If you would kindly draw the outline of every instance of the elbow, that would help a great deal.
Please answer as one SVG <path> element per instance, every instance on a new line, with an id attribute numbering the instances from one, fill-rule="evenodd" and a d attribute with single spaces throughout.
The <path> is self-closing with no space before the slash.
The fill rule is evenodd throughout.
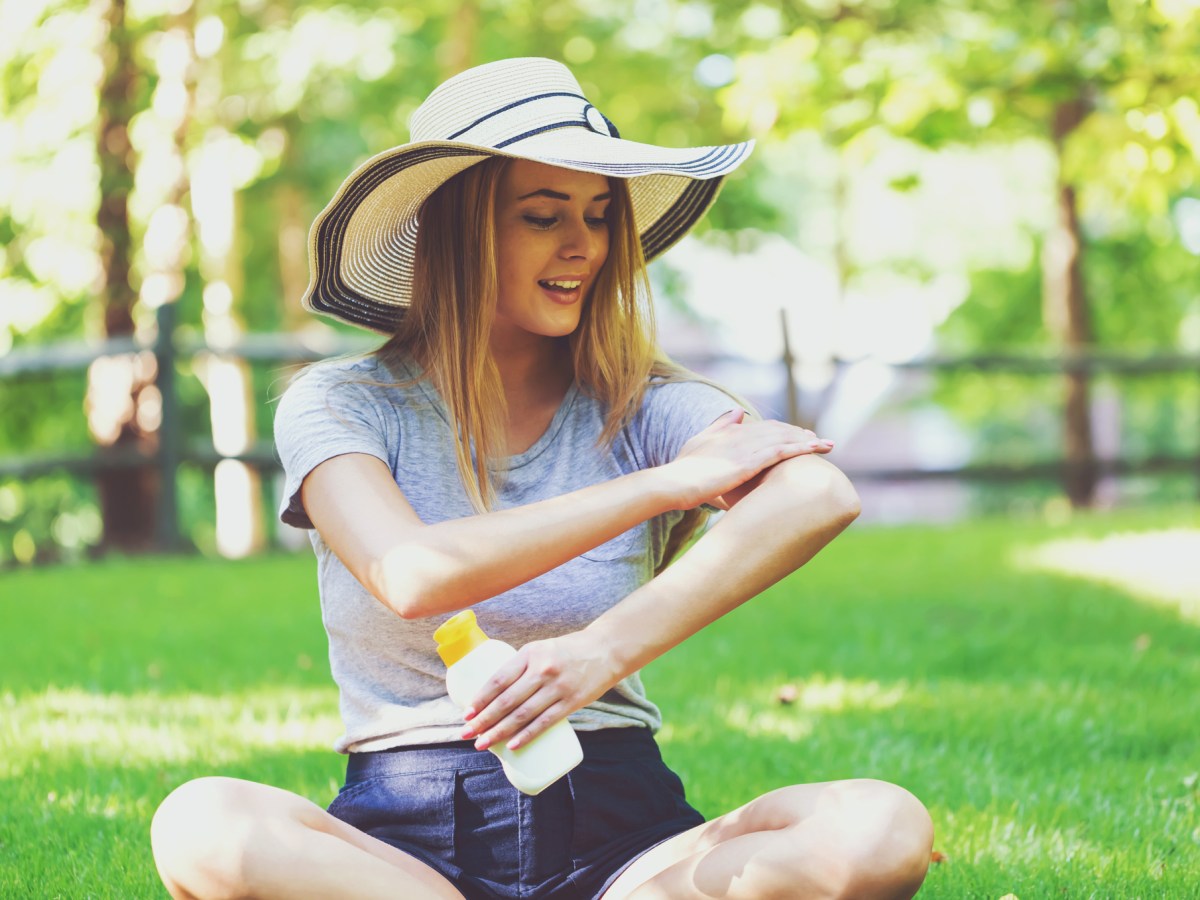
<path id="1" fill-rule="evenodd" d="M 832 471 L 830 480 L 828 504 L 831 516 L 840 530 L 850 525 L 861 514 L 861 502 L 858 494 L 848 477 L 838 469 L 831 466 Z"/>
<path id="2" fill-rule="evenodd" d="M 781 495 L 787 497 L 783 501 L 793 508 L 806 510 L 813 517 L 810 522 L 823 530 L 827 528 L 837 533 L 850 525 L 861 513 L 861 504 L 857 492 L 848 477 L 839 469 L 824 459 L 813 455 L 805 455 L 786 460 L 768 473 L 770 479 L 778 482 Z"/>
<path id="3" fill-rule="evenodd" d="M 447 606 L 448 589 L 444 586 L 423 581 L 417 578 L 410 578 L 402 588 L 386 592 L 383 602 L 402 619 L 409 620 L 421 619 L 443 613 L 458 606 Z"/>
<path id="4" fill-rule="evenodd" d="M 421 598 L 407 594 L 399 596 L 390 596 L 386 598 L 378 598 L 391 610 L 402 619 L 409 620 L 424 618 L 422 611 L 423 605 Z"/>
<path id="5" fill-rule="evenodd" d="M 407 620 L 422 619 L 436 614 L 445 611 L 435 603 L 433 597 L 444 596 L 432 591 L 423 591 L 418 589 L 412 584 L 402 590 L 377 593 L 376 597 L 401 618 Z"/>
<path id="6" fill-rule="evenodd" d="M 401 618 L 408 620 L 425 618 L 440 611 L 434 598 L 445 597 L 445 586 L 439 582 L 421 549 L 408 541 L 391 549 L 372 565 L 367 587 L 377 599 Z"/>
<path id="7" fill-rule="evenodd" d="M 409 584 L 395 587 L 388 583 L 393 579 L 387 579 L 383 581 L 375 581 L 369 587 L 370 591 L 378 601 L 401 618 L 408 620 L 422 618 L 422 611 L 425 601 L 423 595 Z"/>

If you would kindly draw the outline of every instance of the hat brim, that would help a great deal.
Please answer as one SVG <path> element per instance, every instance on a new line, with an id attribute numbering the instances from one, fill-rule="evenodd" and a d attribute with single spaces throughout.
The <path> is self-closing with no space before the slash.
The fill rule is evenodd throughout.
<path id="1" fill-rule="evenodd" d="M 750 153 L 754 142 L 695 148 L 664 148 L 607 136 L 579 128 L 559 129 L 523 137 L 518 146 L 495 148 L 454 141 L 427 141 L 394 147 L 367 160 L 350 175 L 312 225 L 309 237 L 310 282 L 301 302 L 306 309 L 384 334 L 392 334 L 410 299 L 417 232 L 417 213 L 427 197 L 450 177 L 487 158 L 497 156 L 529 160 L 628 180 L 635 222 L 647 261 L 655 258 L 679 240 L 700 220 L 715 200 L 726 175 L 738 167 Z"/>

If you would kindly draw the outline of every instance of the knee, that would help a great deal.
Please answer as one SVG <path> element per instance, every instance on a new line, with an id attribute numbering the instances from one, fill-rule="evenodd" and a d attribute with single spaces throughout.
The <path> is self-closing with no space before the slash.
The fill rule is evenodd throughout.
<path id="1" fill-rule="evenodd" d="M 925 806 L 910 792 L 894 784 L 872 779 L 858 779 L 844 783 L 845 800 L 845 833 L 850 839 L 847 851 L 850 863 L 845 870 L 848 877 L 840 896 L 859 898 L 912 898 L 923 882 L 930 863 L 934 834 L 933 822 Z"/>
<path id="2" fill-rule="evenodd" d="M 155 811 L 150 830 L 152 851 L 159 873 L 170 892 L 177 897 L 228 898 L 245 896 L 244 859 L 252 824 L 246 799 L 248 785 L 235 779 L 222 777 L 203 777 L 184 783 L 169 794 Z"/>

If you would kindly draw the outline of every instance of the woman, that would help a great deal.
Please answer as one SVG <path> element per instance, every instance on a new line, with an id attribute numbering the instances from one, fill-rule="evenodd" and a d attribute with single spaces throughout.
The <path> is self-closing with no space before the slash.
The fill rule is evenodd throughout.
<path id="1" fill-rule="evenodd" d="M 910 897 L 924 879 L 933 838 L 928 813 L 910 793 L 881 781 L 859 780 L 782 787 L 708 823 L 686 803 L 679 779 L 663 764 L 652 736 L 661 720 L 636 674 L 642 666 L 806 562 L 857 516 L 857 499 L 847 480 L 822 458 L 832 446 L 804 429 L 750 417 L 726 393 L 660 357 L 649 320 L 644 261 L 675 242 L 704 214 L 723 178 L 749 153 L 749 145 L 674 151 L 622 140 L 563 66 L 548 60 L 519 59 L 474 68 L 438 87 L 412 117 L 413 142 L 377 156 L 351 175 L 312 228 L 313 277 L 305 307 L 391 335 L 378 352 L 314 365 L 289 385 L 276 415 L 276 439 L 287 479 L 281 519 L 310 531 L 318 559 L 322 608 L 347 731 L 334 747 L 349 755 L 346 784 L 328 810 L 278 788 L 227 778 L 202 778 L 175 789 L 156 812 L 151 837 L 159 872 L 174 897 Z M 431 633 L 454 612 L 473 605 L 487 633 L 522 648 L 463 714 L 448 701 Z M 515 792 L 488 746 L 521 746 L 567 715 L 586 751 L 583 764 L 534 798 Z M 665 568 L 706 507 L 727 512 L 676 565 Z"/>

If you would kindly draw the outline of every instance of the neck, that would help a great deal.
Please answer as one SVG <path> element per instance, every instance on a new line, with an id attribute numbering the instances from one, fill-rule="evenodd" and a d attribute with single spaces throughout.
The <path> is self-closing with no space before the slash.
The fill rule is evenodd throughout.
<path id="1" fill-rule="evenodd" d="M 491 342 L 492 352 L 506 397 L 511 407 L 519 407 L 544 401 L 549 397 L 560 399 L 569 386 L 574 376 L 569 344 L 565 338 L 540 338 L 535 340 L 505 341 L 493 331 Z"/>

